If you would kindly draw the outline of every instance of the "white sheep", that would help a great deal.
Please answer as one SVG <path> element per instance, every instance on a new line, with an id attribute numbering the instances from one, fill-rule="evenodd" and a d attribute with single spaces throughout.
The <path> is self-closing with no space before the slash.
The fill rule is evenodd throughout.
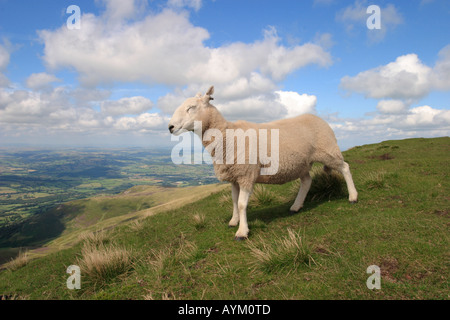
<path id="1" fill-rule="evenodd" d="M 187 131 L 197 131 L 205 148 L 209 150 L 214 160 L 214 168 L 217 178 L 222 181 L 228 181 L 232 184 L 233 216 L 228 226 L 232 227 L 239 226 L 235 239 L 242 240 L 247 238 L 249 232 L 246 208 L 255 183 L 274 184 L 282 184 L 301 178 L 301 184 L 300 189 L 294 203 L 289 210 L 296 213 L 301 209 L 312 182 L 309 172 L 313 163 L 318 162 L 322 163 L 326 171 L 334 169 L 342 173 L 345 179 L 349 194 L 349 202 L 356 203 L 358 194 L 355 188 L 349 166 L 344 160 L 339 148 L 333 131 L 327 123 L 315 115 L 307 114 L 293 118 L 280 120 L 268 123 L 258 124 L 245 121 L 228 122 L 214 106 L 210 104 L 215 87 L 211 87 L 205 95 L 199 94 L 195 97 L 187 99 L 175 112 L 169 124 L 169 129 L 172 134 L 177 135 Z M 229 129 L 241 129 L 245 132 L 277 129 L 278 137 L 278 159 L 276 174 L 262 175 L 260 170 L 268 165 L 259 157 L 256 163 L 249 162 L 249 143 L 244 143 L 246 164 L 236 162 L 239 146 L 234 144 L 234 139 L 226 139 Z M 222 133 L 221 137 L 225 140 L 222 148 L 211 148 L 210 144 L 215 141 L 210 138 L 202 139 L 203 134 L 213 129 Z M 233 150 L 228 148 L 231 144 L 235 152 L 234 157 L 235 163 L 225 162 L 226 154 Z M 201 122 L 201 132 L 195 130 L 195 124 Z M 274 142 L 268 139 L 268 145 Z M 272 160 L 275 154 L 271 154 Z M 265 150 L 272 150 L 271 147 Z"/>

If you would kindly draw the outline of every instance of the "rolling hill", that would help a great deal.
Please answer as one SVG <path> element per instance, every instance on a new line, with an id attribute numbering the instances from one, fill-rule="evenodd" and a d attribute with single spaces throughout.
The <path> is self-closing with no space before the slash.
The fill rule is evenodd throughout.
<path id="1" fill-rule="evenodd" d="M 213 185 L 182 189 L 183 195 L 141 186 L 133 188 L 119 195 L 75 201 L 53 210 L 64 212 L 60 220 L 65 228 L 54 240 L 42 244 L 46 249 L 39 249 L 18 259 L 0 273 L 0 293 L 15 299 L 449 299 L 449 250 L 450 138 L 411 139 L 359 146 L 345 152 L 344 157 L 350 165 L 359 195 L 359 202 L 353 205 L 348 203 L 342 177 L 335 173 L 329 176 L 314 167 L 313 185 L 302 210 L 293 216 L 288 210 L 300 184 L 296 181 L 280 186 L 258 186 L 253 194 L 248 212 L 250 238 L 243 242 L 232 241 L 236 230 L 227 226 L 232 211 L 229 185 Z M 81 267 L 81 290 L 69 290 L 66 285 L 68 275 L 66 271 L 71 264 Z M 372 265 L 379 266 L 382 288 L 370 290 L 366 284 L 369 275 L 366 270 Z"/>

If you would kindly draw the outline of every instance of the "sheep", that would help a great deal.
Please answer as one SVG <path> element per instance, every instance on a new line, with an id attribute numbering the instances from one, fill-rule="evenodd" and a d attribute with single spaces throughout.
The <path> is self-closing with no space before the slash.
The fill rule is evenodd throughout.
<path id="1" fill-rule="evenodd" d="M 200 137 L 205 148 L 211 152 L 215 173 L 219 180 L 230 182 L 232 187 L 233 212 L 229 227 L 239 227 L 235 235 L 235 240 L 243 240 L 248 238 L 249 230 L 247 220 L 247 205 L 255 183 L 270 184 L 283 184 L 300 178 L 301 185 L 297 196 L 289 211 L 296 214 L 302 207 L 312 182 L 309 172 L 313 163 L 318 162 L 322 163 L 326 172 L 334 169 L 342 173 L 346 181 L 350 203 L 356 203 L 358 196 L 348 164 L 345 162 L 332 129 L 323 119 L 311 114 L 306 114 L 292 118 L 259 124 L 245 121 L 228 122 L 216 108 L 210 103 L 215 88 L 211 86 L 205 95 L 199 94 L 192 98 L 188 98 L 174 113 L 169 123 L 170 134 L 177 135 L 187 131 L 196 132 Z M 269 140 L 268 144 L 278 144 L 278 160 L 276 173 L 264 175 L 260 173 L 266 165 L 259 156 L 257 163 L 252 163 L 248 161 L 250 157 L 248 145 L 244 143 L 244 147 L 247 151 L 245 157 L 246 163 L 231 163 L 223 161 L 227 153 L 238 150 L 234 144 L 234 136 L 231 140 L 226 134 L 229 130 L 239 130 L 246 132 L 250 130 L 277 130 L 278 135 L 278 141 Z M 226 142 L 222 147 L 211 148 L 212 143 L 221 141 L 201 138 L 209 130 L 217 130 Z M 201 130 L 195 130 L 197 123 L 201 123 Z M 234 161 L 238 157 L 239 150 L 234 155 Z M 228 149 L 231 143 L 234 146 Z"/>

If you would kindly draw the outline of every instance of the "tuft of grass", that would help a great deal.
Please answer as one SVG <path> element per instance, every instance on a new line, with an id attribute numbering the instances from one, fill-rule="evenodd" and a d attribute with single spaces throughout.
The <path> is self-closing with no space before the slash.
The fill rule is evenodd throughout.
<path id="1" fill-rule="evenodd" d="M 193 216 L 194 226 L 196 230 L 200 230 L 205 228 L 206 226 L 206 219 L 204 214 L 195 213 Z"/>
<path id="2" fill-rule="evenodd" d="M 119 276 L 127 273 L 131 270 L 133 265 L 132 260 L 132 252 L 124 248 L 116 247 L 112 245 L 105 246 L 104 244 L 98 245 L 86 242 L 83 247 L 81 252 L 82 256 L 77 263 L 80 266 L 82 274 L 86 276 L 89 282 L 96 286 L 102 286 L 110 282 Z"/>
<path id="3" fill-rule="evenodd" d="M 219 199 L 219 203 L 223 206 L 231 206 L 233 205 L 231 191 L 223 191 L 220 196 Z"/>
<path id="4" fill-rule="evenodd" d="M 333 170 L 328 173 L 324 171 L 322 167 L 313 167 L 311 171 L 312 182 L 310 190 L 308 196 L 312 200 L 320 200 L 327 199 L 327 200 L 336 198 L 345 197 L 347 194 L 345 180 L 343 176 L 339 173 Z"/>
<path id="5" fill-rule="evenodd" d="M 260 184 L 256 184 L 254 187 L 253 192 L 251 198 L 250 196 L 249 205 L 252 207 L 261 207 L 270 205 L 275 203 L 279 201 L 279 198 L 273 191 L 269 190 L 269 188 L 265 186 Z"/>
<path id="6" fill-rule="evenodd" d="M 382 189 L 390 187 L 387 183 L 386 178 L 386 172 L 384 171 L 378 171 L 376 172 L 371 172 L 366 175 L 365 180 L 365 185 L 369 190 L 374 189 Z"/>
<path id="7" fill-rule="evenodd" d="M 11 271 L 15 271 L 23 267 L 29 263 L 30 259 L 27 251 L 20 251 L 18 256 L 17 257 L 6 264 L 6 269 Z"/>
<path id="8" fill-rule="evenodd" d="M 305 265 L 310 266 L 312 260 L 310 248 L 306 244 L 298 232 L 294 232 L 292 229 L 288 229 L 288 235 L 281 238 L 276 238 L 273 242 L 269 243 L 260 238 L 259 244 L 249 240 L 248 244 L 251 254 L 254 259 L 253 264 L 255 268 L 269 273 L 288 270 L 289 272 L 294 271 L 301 265 Z"/>
<path id="9" fill-rule="evenodd" d="M 165 270 L 182 263 L 183 261 L 188 260 L 194 256 L 198 249 L 195 243 L 187 240 L 186 239 L 183 233 L 176 243 L 172 244 L 167 247 L 158 250 L 150 249 L 150 255 L 148 259 L 148 263 L 155 273 L 158 280 L 161 281 Z"/>
<path id="10" fill-rule="evenodd" d="M 99 231 L 92 232 L 88 232 L 82 233 L 79 237 L 80 240 L 86 244 L 96 247 L 107 244 L 111 241 L 106 231 L 102 230 L 97 230 Z"/>
<path id="11" fill-rule="evenodd" d="M 137 232 L 142 230 L 144 226 L 143 223 L 143 219 L 135 219 L 137 220 L 133 220 L 129 225 L 129 229 L 130 227 L 131 231 Z"/>

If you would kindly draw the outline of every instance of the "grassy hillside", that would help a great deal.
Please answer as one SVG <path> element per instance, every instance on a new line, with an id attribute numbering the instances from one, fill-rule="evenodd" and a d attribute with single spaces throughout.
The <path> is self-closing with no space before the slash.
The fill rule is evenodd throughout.
<path id="1" fill-rule="evenodd" d="M 29 250 L 28 255 L 32 257 L 39 256 L 68 247 L 79 241 L 79 236 L 85 233 L 113 227 L 124 222 L 153 214 L 161 211 L 180 206 L 186 203 L 205 197 L 211 193 L 223 190 L 224 185 L 175 188 L 168 188 L 157 186 L 147 186 L 143 185 L 134 187 L 115 196 L 103 195 L 81 200 L 70 201 L 33 217 L 29 220 L 8 230 L 4 229 L 0 235 L 0 264 L 10 260 L 10 257 L 16 256 L 20 250 Z"/>
<path id="2" fill-rule="evenodd" d="M 127 223 L 90 225 L 84 234 L 71 237 L 71 247 L 31 260 L 24 257 L 0 273 L 0 293 L 26 299 L 449 299 L 449 196 L 450 138 L 390 141 L 353 148 L 343 154 L 350 165 L 359 194 L 359 202 L 353 205 L 348 203 L 342 177 L 336 174 L 328 176 L 314 168 L 313 186 L 302 211 L 294 215 L 288 214 L 299 185 L 298 180 L 282 186 L 258 186 L 251 200 L 248 216 L 251 231 L 249 239 L 243 242 L 233 241 L 235 229 L 227 226 L 231 213 L 230 187 L 198 201 L 165 210 L 153 215 L 135 209 L 139 202 L 128 202 L 134 219 Z M 66 268 L 70 265 L 81 266 L 81 290 L 68 290 Z M 381 289 L 368 290 L 366 268 L 375 264 L 381 268 Z M 197 194 L 196 189 L 191 189 L 191 195 Z"/>

